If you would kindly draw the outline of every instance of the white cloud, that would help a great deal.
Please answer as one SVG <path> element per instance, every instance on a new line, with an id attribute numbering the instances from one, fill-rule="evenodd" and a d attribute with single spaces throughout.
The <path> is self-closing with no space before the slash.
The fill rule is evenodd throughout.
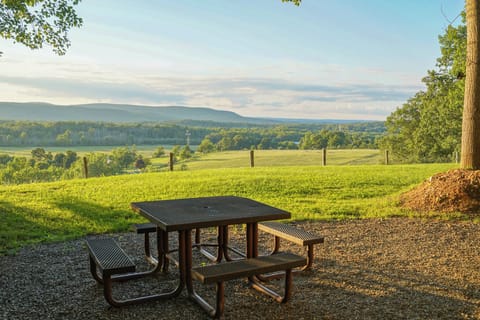
<path id="1" fill-rule="evenodd" d="M 62 104 L 104 102 L 154 105 L 158 106 L 169 105 L 201 106 L 236 112 L 245 116 L 272 117 L 342 118 L 383 119 L 422 87 L 417 81 L 413 81 L 414 76 L 380 69 L 353 69 L 338 65 L 317 65 L 309 62 L 283 61 L 282 65 L 268 65 L 245 68 L 235 67 L 214 70 L 209 74 L 202 71 L 202 66 L 189 74 L 185 69 L 175 72 L 160 62 L 149 69 L 139 63 L 130 63 L 126 66 L 114 65 L 100 65 L 86 57 L 41 57 L 34 59 L 29 58 L 29 54 L 21 54 L 15 57 L 7 56 L 0 61 L 2 70 L 0 77 L 0 101 L 39 101 Z"/>
<path id="2" fill-rule="evenodd" d="M 280 79 L 256 78 L 189 78 L 147 77 L 139 79 L 126 77 L 114 78 L 101 76 L 90 80 L 79 78 L 51 77 L 19 77 L 0 75 L 0 92 L 14 92 L 16 101 L 42 101 L 54 103 L 70 104 L 90 102 L 104 102 L 155 105 L 174 105 L 203 106 L 233 111 L 246 116 L 277 117 L 296 117 L 329 118 L 333 117 L 350 118 L 382 119 L 421 88 L 417 86 L 370 84 L 329 85 L 318 83 L 305 83 L 288 81 Z M 12 95 L 2 94 L 2 100 L 13 100 Z"/>

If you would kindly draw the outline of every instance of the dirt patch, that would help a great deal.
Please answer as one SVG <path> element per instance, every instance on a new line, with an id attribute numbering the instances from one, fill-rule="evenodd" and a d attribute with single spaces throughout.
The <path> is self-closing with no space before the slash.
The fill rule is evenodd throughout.
<path id="1" fill-rule="evenodd" d="M 480 213 L 480 170 L 468 170 L 456 169 L 434 175 L 417 187 L 402 195 L 400 200 L 402 206 L 416 211 L 425 212 L 433 211 L 444 212 Z"/>

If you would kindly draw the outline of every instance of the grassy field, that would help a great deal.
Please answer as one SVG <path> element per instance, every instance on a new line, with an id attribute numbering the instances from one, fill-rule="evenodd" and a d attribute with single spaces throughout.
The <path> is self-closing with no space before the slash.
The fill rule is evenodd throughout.
<path id="1" fill-rule="evenodd" d="M 322 150 L 255 150 L 255 166 L 263 167 L 270 166 L 286 166 L 321 165 L 322 161 Z M 204 155 L 199 154 L 189 161 L 180 162 L 180 164 L 185 163 L 188 169 L 206 169 L 219 168 L 219 162 L 222 168 L 238 168 L 250 166 L 250 151 L 246 150 L 244 151 L 236 151 L 216 152 Z M 380 150 L 368 149 L 327 149 L 327 165 L 353 165 L 380 164 L 384 162 L 384 157 Z M 93 152 L 109 153 L 114 149 L 119 147 L 111 146 L 74 146 L 70 147 L 43 147 L 48 152 L 57 153 L 69 150 L 74 151 L 80 156 Z M 36 147 L 4 147 L 0 149 L 0 153 L 6 153 L 13 156 L 20 156 L 31 157 L 31 151 Z M 158 146 L 146 145 L 139 145 L 134 147 L 139 154 L 149 159 Z M 151 159 L 153 165 L 164 166 L 168 161 L 168 153 L 163 157 Z M 169 145 L 164 145 L 166 154 L 174 147 Z M 193 150 L 197 146 L 192 146 Z"/>
<path id="2" fill-rule="evenodd" d="M 255 167 L 290 166 L 318 166 L 322 164 L 322 150 L 254 150 L 254 159 Z M 191 160 L 181 162 L 177 165 L 185 164 L 188 170 L 223 168 L 235 168 L 250 167 L 250 151 L 226 151 L 224 152 L 216 152 L 204 155 L 197 155 Z M 327 150 L 327 165 L 367 165 L 369 164 L 376 165 L 384 162 L 383 156 L 379 150 L 365 149 L 342 149 L 340 150 Z M 165 157 L 158 159 L 152 159 L 152 164 L 164 165 L 169 160 Z"/>
<path id="3" fill-rule="evenodd" d="M 326 166 L 306 166 L 210 169 L 137 174 L 109 177 L 0 187 L 0 254 L 10 253 L 27 244 L 62 240 L 80 237 L 88 234 L 127 231 L 132 224 L 142 222 L 142 218 L 129 208 L 130 202 L 139 201 L 220 195 L 234 195 L 248 197 L 290 211 L 294 220 L 315 219 L 343 219 L 376 217 L 409 216 L 413 213 L 397 208 L 398 195 L 435 173 L 454 168 L 452 164 L 432 165 L 394 165 Z"/>

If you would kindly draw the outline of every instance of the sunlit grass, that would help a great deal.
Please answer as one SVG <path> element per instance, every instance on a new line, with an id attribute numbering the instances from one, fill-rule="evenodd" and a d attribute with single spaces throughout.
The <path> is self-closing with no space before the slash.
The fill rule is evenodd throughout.
<path id="1" fill-rule="evenodd" d="M 451 164 L 419 165 L 389 166 L 379 165 L 357 166 L 326 166 L 233 168 L 149 173 L 25 185 L 0 187 L 0 253 L 5 253 L 27 244 L 76 238 L 87 234 L 126 231 L 135 223 L 143 222 L 142 218 L 131 210 L 129 204 L 134 201 L 139 201 L 222 195 L 234 195 L 248 197 L 290 211 L 294 220 L 342 219 L 401 216 L 408 216 L 413 214 L 396 207 L 398 195 L 431 175 L 455 167 Z"/>
<path id="2" fill-rule="evenodd" d="M 254 163 L 255 167 L 287 166 L 318 166 L 322 165 L 322 150 L 254 150 Z M 250 167 L 250 151 L 245 150 L 243 151 L 234 151 L 216 152 L 204 155 L 197 156 L 192 160 L 184 162 L 189 170 L 220 168 L 233 168 Z M 327 165 L 352 165 L 379 164 L 384 161 L 383 156 L 379 150 L 367 149 L 327 149 Z M 162 163 L 166 161 L 162 160 L 158 160 Z"/>

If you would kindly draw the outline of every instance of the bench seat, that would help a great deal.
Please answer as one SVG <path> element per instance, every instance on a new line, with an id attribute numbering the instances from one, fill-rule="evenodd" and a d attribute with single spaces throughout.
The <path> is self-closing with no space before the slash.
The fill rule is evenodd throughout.
<path id="1" fill-rule="evenodd" d="M 180 281 L 179 285 L 171 291 L 143 296 L 132 297 L 121 300 L 115 299 L 112 292 L 112 281 L 125 281 L 131 279 L 135 279 L 142 278 L 149 275 L 155 274 L 160 270 L 160 265 L 151 270 L 139 272 L 135 272 L 136 267 L 134 263 L 126 253 L 120 247 L 115 240 L 108 238 L 106 239 L 87 239 L 86 243 L 89 254 L 90 266 L 90 270 L 95 280 L 103 285 L 104 297 L 110 305 L 117 307 L 174 297 L 179 295 L 183 287 L 183 283 Z M 101 271 L 101 276 L 97 273 Z"/>
<path id="2" fill-rule="evenodd" d="M 271 254 L 274 254 L 278 252 L 280 248 L 280 238 L 281 238 L 299 245 L 303 246 L 307 246 L 307 261 L 301 270 L 306 270 L 310 269 L 313 263 L 314 258 L 313 247 L 315 244 L 324 243 L 324 237 L 306 231 L 283 223 L 269 221 L 267 222 L 263 222 L 258 224 L 258 229 L 265 232 L 272 234 L 274 237 L 274 248 Z"/>
<path id="3" fill-rule="evenodd" d="M 134 263 L 131 259 L 120 247 L 115 240 L 108 238 L 104 239 L 88 239 L 86 242 L 89 255 L 90 269 L 91 273 L 95 280 L 103 285 L 104 296 L 109 304 L 117 307 L 131 303 L 113 299 L 112 288 L 112 276 L 120 274 L 134 273 L 136 268 Z M 101 272 L 101 276 L 98 275 L 97 269 Z"/>
<path id="4" fill-rule="evenodd" d="M 224 281 L 227 281 L 244 277 L 249 279 L 251 287 L 272 297 L 279 302 L 284 303 L 290 298 L 292 278 L 292 269 L 306 264 L 306 259 L 300 256 L 289 253 L 279 253 L 272 255 L 233 261 L 217 264 L 197 267 L 193 268 L 191 272 L 192 278 L 197 280 L 204 284 L 216 284 L 217 288 L 216 299 L 216 307 L 214 308 L 208 304 L 205 300 L 196 294 L 192 294 L 192 298 L 196 300 L 212 317 L 217 318 L 222 316 L 224 309 Z M 259 283 L 254 276 L 266 273 L 282 271 L 285 271 L 285 282 L 284 295 L 281 296 L 275 292 Z"/>
<path id="5" fill-rule="evenodd" d="M 234 279 L 245 277 L 282 270 L 292 269 L 301 266 L 307 262 L 305 258 L 289 253 L 280 253 L 274 255 L 245 259 L 198 267 L 192 269 L 192 277 L 197 280 L 205 284 L 215 283 L 221 281 L 228 281 Z"/>
<path id="6" fill-rule="evenodd" d="M 87 241 L 87 247 L 89 252 L 90 260 L 94 267 L 99 269 L 102 274 L 102 278 L 106 276 L 110 276 L 116 274 L 135 272 L 135 265 L 128 255 L 125 253 L 113 239 L 91 239 Z"/>

